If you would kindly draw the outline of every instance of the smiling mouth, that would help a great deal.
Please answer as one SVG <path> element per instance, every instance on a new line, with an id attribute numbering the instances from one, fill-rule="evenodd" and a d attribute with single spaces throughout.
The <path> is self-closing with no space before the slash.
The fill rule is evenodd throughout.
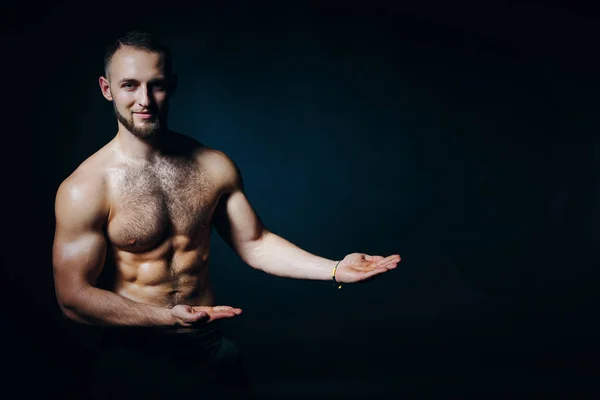
<path id="1" fill-rule="evenodd" d="M 145 119 L 150 119 L 156 116 L 152 113 L 145 113 L 135 112 L 132 114 L 138 115 L 140 118 Z"/>

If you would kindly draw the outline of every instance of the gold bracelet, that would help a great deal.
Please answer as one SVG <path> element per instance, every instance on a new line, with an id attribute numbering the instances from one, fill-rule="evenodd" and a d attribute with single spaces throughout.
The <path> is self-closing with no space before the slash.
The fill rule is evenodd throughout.
<path id="1" fill-rule="evenodd" d="M 334 286 L 334 287 L 338 287 L 336 288 L 341 289 L 342 285 L 342 284 L 336 281 L 335 276 L 336 271 L 338 266 L 341 261 L 342 260 L 340 260 L 333 269 L 332 274 L 332 278 Z"/>

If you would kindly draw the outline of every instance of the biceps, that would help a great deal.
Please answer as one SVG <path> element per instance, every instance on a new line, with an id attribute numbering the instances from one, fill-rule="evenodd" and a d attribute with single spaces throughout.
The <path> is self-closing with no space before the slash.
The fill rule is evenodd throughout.
<path id="1" fill-rule="evenodd" d="M 59 300 L 67 300 L 81 289 L 89 285 L 94 285 L 96 280 L 100 273 L 105 260 L 106 250 L 106 241 L 102 232 L 89 232 L 70 239 L 64 238 L 57 234 L 53 249 L 53 268 L 54 272 L 55 286 Z"/>
<path id="2" fill-rule="evenodd" d="M 256 240 L 260 238 L 264 231 L 264 227 L 259 217 L 243 192 L 238 191 L 225 198 L 218 208 L 218 216 L 215 222 L 215 226 L 219 233 L 229 241 L 238 244 Z"/>

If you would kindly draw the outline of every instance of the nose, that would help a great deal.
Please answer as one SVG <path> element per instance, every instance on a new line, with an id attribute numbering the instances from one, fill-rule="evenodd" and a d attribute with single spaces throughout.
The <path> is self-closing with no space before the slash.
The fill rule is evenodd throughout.
<path id="1" fill-rule="evenodd" d="M 150 105 L 151 100 L 149 96 L 150 94 L 147 85 L 141 85 L 138 94 L 138 104 L 145 109 L 146 108 Z"/>

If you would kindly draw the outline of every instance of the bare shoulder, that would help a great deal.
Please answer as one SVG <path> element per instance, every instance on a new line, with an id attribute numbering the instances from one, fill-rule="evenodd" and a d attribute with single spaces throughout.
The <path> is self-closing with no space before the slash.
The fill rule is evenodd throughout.
<path id="1" fill-rule="evenodd" d="M 55 202 L 55 209 L 57 221 L 63 223 L 92 221 L 98 219 L 98 222 L 107 215 L 108 211 L 106 175 L 110 157 L 108 148 L 103 148 L 84 161 L 67 177 L 63 180 L 56 191 Z"/>
<path id="2" fill-rule="evenodd" d="M 241 174 L 238 167 L 233 159 L 224 151 L 206 146 L 201 146 L 196 153 L 196 158 L 202 169 L 210 174 L 212 178 L 220 183 L 224 186 L 232 189 L 241 186 Z"/>

